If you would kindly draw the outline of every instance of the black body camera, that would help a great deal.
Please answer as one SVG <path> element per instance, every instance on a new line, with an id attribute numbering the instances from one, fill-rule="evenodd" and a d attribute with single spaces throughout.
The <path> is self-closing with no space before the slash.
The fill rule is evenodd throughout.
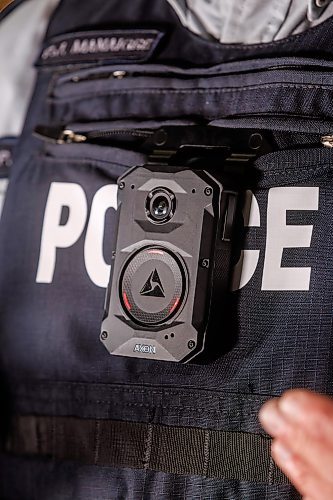
<path id="1" fill-rule="evenodd" d="M 119 179 L 118 201 L 119 221 L 116 245 L 113 255 L 110 281 L 106 296 L 105 315 L 102 326 L 101 339 L 110 354 L 169 361 L 188 362 L 204 351 L 208 335 L 223 335 L 223 317 L 227 312 L 221 308 L 221 299 L 228 289 L 230 273 L 230 260 L 237 200 L 244 176 L 256 157 L 271 150 L 262 132 L 246 130 L 237 131 L 215 127 L 194 127 L 168 127 L 158 130 L 147 139 L 143 147 L 150 152 L 148 163 L 131 169 Z"/>

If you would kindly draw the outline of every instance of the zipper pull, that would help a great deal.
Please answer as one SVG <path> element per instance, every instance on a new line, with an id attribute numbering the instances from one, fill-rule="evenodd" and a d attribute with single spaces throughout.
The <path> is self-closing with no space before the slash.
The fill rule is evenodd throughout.
<path id="1" fill-rule="evenodd" d="M 117 143 L 126 145 L 131 144 L 133 145 L 140 144 L 153 135 L 154 131 L 143 129 L 115 129 L 95 130 L 87 131 L 83 133 L 74 131 L 68 128 L 56 127 L 52 127 L 42 125 L 35 127 L 34 135 L 45 141 L 57 144 L 65 144 L 89 142 L 90 143 L 100 144 Z"/>
<path id="2" fill-rule="evenodd" d="M 112 73 L 112 77 L 116 79 L 122 79 L 126 77 L 127 75 L 128 77 L 128 72 L 127 72 L 123 70 L 117 70 Z"/>
<path id="3" fill-rule="evenodd" d="M 323 145 L 324 146 L 329 148 L 333 148 L 333 135 L 326 135 L 321 137 L 321 142 Z"/>
<path id="4" fill-rule="evenodd" d="M 60 144 L 81 143 L 86 141 L 87 137 L 84 135 L 76 133 L 73 131 L 68 129 L 64 129 L 57 140 L 57 143 Z"/>
<path id="5" fill-rule="evenodd" d="M 87 141 L 87 135 L 79 134 L 69 129 L 64 129 L 59 127 L 37 126 L 34 132 L 35 136 L 52 143 L 61 144 L 81 143 Z"/>
<path id="6" fill-rule="evenodd" d="M 90 81 L 98 79 L 112 78 L 117 79 L 122 79 L 130 75 L 129 74 L 128 72 L 123 70 L 114 70 L 116 71 L 104 73 L 92 75 L 91 76 L 81 77 L 79 75 L 75 75 L 71 77 L 70 81 L 73 83 L 78 83 L 86 81 Z"/>
<path id="7" fill-rule="evenodd" d="M 10 167 L 12 164 L 12 155 L 10 150 L 8 149 L 0 149 L 0 169 Z"/>

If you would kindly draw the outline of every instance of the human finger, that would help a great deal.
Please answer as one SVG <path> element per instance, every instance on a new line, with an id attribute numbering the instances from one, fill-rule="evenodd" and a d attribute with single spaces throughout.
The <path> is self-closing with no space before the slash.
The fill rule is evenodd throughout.
<path id="1" fill-rule="evenodd" d="M 302 495 L 304 500 L 327 500 L 333 497 L 333 484 L 325 479 L 314 469 L 312 465 L 305 461 L 301 457 L 294 453 L 282 439 L 274 439 L 272 446 L 272 456 L 274 460 L 281 469 L 289 478 L 293 484 Z"/>

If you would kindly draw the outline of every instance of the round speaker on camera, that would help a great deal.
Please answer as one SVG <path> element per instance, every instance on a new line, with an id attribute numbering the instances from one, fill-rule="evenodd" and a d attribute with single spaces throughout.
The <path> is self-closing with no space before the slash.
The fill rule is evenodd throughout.
<path id="1" fill-rule="evenodd" d="M 185 264 L 177 254 L 161 246 L 149 246 L 141 249 L 129 257 L 123 268 L 120 278 L 119 288 L 121 303 L 128 316 L 137 323 L 143 326 L 153 326 L 167 322 L 180 310 L 185 301 L 187 289 L 187 273 Z"/>

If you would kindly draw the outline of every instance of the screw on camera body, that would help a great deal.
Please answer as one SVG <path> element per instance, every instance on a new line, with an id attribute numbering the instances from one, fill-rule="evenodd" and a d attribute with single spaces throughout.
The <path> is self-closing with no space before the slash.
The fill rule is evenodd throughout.
<path id="1" fill-rule="evenodd" d="M 101 338 L 102 340 L 106 340 L 108 336 L 108 333 L 105 331 L 104 330 L 101 334 Z"/>
<path id="2" fill-rule="evenodd" d="M 212 188 L 210 187 L 206 187 L 204 191 L 204 193 L 206 196 L 210 196 L 212 193 Z"/>
<path id="3" fill-rule="evenodd" d="M 168 136 L 166 132 L 162 129 L 156 132 L 154 136 L 154 142 L 156 146 L 160 146 L 160 147 L 165 145 L 168 139 Z"/>
<path id="4" fill-rule="evenodd" d="M 190 349 L 193 349 L 195 346 L 195 341 L 193 340 L 189 340 L 187 346 L 188 344 L 188 348 Z"/>
<path id="5" fill-rule="evenodd" d="M 200 263 L 201 267 L 206 268 L 206 269 L 209 268 L 209 263 L 210 265 L 209 259 L 205 258 L 206 259 L 202 259 Z"/>
<path id="6" fill-rule="evenodd" d="M 253 133 L 255 134 L 251 134 L 248 144 L 251 149 L 256 150 L 260 148 L 263 142 L 263 136 L 259 133 Z"/>
<path id="7" fill-rule="evenodd" d="M 125 188 L 125 184 L 122 180 L 119 184 L 119 189 L 121 189 L 121 190 Z"/>

